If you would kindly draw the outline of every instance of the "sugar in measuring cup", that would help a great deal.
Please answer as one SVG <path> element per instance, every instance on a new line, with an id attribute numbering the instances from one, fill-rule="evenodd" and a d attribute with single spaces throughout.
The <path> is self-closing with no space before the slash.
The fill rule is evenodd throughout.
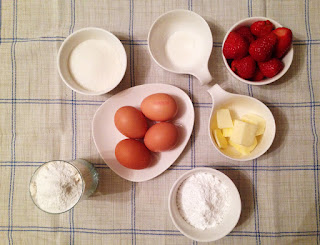
<path id="1" fill-rule="evenodd" d="M 198 78 L 201 85 L 209 83 L 212 79 L 212 77 L 208 69 L 208 63 L 212 49 L 213 42 L 211 31 L 206 21 L 199 15 L 191 11 L 185 10 L 173 10 L 161 15 L 153 24 L 148 35 L 148 45 L 150 53 L 155 62 L 162 68 L 171 72 L 183 74 L 190 74 Z"/>

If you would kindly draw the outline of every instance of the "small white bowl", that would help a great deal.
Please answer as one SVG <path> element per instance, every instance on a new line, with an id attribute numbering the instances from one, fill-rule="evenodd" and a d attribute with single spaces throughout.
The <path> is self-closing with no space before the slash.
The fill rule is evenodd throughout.
<path id="1" fill-rule="evenodd" d="M 228 70 L 233 76 L 234 77 L 240 81 L 251 85 L 265 85 L 274 82 L 283 76 L 287 71 L 291 65 L 293 58 L 293 47 L 291 44 L 291 47 L 285 56 L 281 59 L 284 64 L 284 67 L 280 73 L 279 73 L 275 76 L 271 78 L 264 78 L 263 80 L 259 81 L 252 81 L 244 79 L 240 77 L 235 73 L 232 70 L 222 52 L 222 57 L 225 65 Z M 273 24 L 275 28 L 282 27 L 279 23 L 269 18 L 263 17 L 252 17 L 241 20 L 231 27 L 225 36 L 225 37 L 222 44 L 222 51 L 226 39 L 231 31 L 233 31 L 243 26 L 247 26 L 250 27 L 254 22 L 259 21 L 264 21 L 268 20 Z"/>
<path id="2" fill-rule="evenodd" d="M 209 136 L 213 145 L 219 153 L 228 158 L 233 160 L 242 161 L 248 161 L 257 158 L 265 153 L 269 149 L 272 144 L 275 137 L 276 130 L 276 126 L 274 118 L 269 108 L 264 104 L 260 101 L 252 97 L 248 96 L 230 93 L 224 90 L 217 84 L 212 87 L 208 91 L 212 98 L 213 103 L 210 117 L 208 122 Z M 257 137 L 258 143 L 254 150 L 250 154 L 245 156 L 235 150 L 235 148 L 229 145 L 224 149 L 220 149 L 217 144 L 212 133 L 212 129 L 216 129 L 217 127 L 216 113 L 218 109 L 223 109 L 221 108 L 229 109 L 233 119 L 240 119 L 244 114 L 252 113 L 257 115 L 265 119 L 266 123 L 265 131 L 263 135 Z"/>
<path id="3" fill-rule="evenodd" d="M 103 29 L 92 27 L 88 27 L 79 30 L 73 33 L 66 38 L 60 47 L 58 54 L 57 61 L 58 71 L 61 78 L 66 85 L 73 90 L 79 93 L 87 95 L 99 95 L 104 94 L 110 91 L 116 87 L 121 81 L 125 73 L 127 65 L 127 58 L 125 50 L 122 44 L 118 38 L 113 34 Z M 69 58 L 72 51 L 76 47 L 81 43 L 85 41 L 91 39 L 100 40 L 104 40 L 108 42 L 116 51 L 119 57 L 121 67 L 119 73 L 113 82 L 114 86 L 106 88 L 100 91 L 91 91 L 84 88 L 76 82 L 70 72 L 69 67 Z"/>
<path id="4" fill-rule="evenodd" d="M 196 241 L 203 242 L 208 242 L 215 241 L 222 238 L 231 232 L 237 224 L 240 217 L 241 211 L 241 201 L 239 193 L 236 187 L 230 178 L 221 172 L 217 170 L 210 168 L 195 168 L 180 176 L 175 182 L 172 187 L 170 191 L 168 202 L 169 209 L 169 213 L 172 220 L 177 229 L 184 235 L 189 238 Z M 188 177 L 194 174 L 200 172 L 209 173 L 217 177 L 228 189 L 230 197 L 230 205 L 226 214 L 222 222 L 215 227 L 204 230 L 197 229 L 192 226 L 184 220 L 179 211 L 177 206 L 176 199 L 177 193 L 180 186 Z"/>
<path id="5" fill-rule="evenodd" d="M 213 80 L 208 68 L 208 63 L 212 48 L 212 34 L 208 23 L 199 15 L 194 12 L 187 10 L 179 9 L 165 13 L 156 19 L 150 29 L 148 36 L 148 47 L 152 58 L 159 66 L 168 71 L 180 74 L 190 74 L 196 77 L 199 81 L 201 85 L 208 83 Z"/>

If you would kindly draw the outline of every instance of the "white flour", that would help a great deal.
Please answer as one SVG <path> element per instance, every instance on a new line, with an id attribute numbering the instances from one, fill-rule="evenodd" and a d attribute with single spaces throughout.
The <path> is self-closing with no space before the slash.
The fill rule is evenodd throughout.
<path id="1" fill-rule="evenodd" d="M 222 221 L 230 205 L 230 199 L 227 187 L 216 177 L 209 173 L 200 172 L 192 175 L 185 180 L 178 189 L 177 198 L 177 203 L 179 211 L 183 218 L 190 224 L 196 228 L 203 230 L 214 227 Z"/>
<path id="2" fill-rule="evenodd" d="M 88 90 L 97 92 L 105 90 L 105 89 L 114 87 L 115 84 L 118 83 L 121 75 L 121 68 L 122 66 L 120 60 L 119 55 L 114 47 L 104 40 L 99 40 L 91 39 L 83 42 L 78 45 L 74 49 L 71 53 L 69 59 L 69 70 L 76 82 L 84 88 Z"/>
<path id="3" fill-rule="evenodd" d="M 200 61 L 202 57 L 201 54 L 202 54 L 201 50 L 202 50 L 201 38 L 195 34 L 191 32 L 185 31 L 177 31 L 172 34 L 168 39 L 165 48 L 167 56 L 173 64 L 180 68 L 188 68 L 192 67 Z"/>
<path id="4" fill-rule="evenodd" d="M 39 169 L 30 184 L 30 192 L 35 202 L 39 207 L 45 211 L 52 213 L 58 213 L 66 211 L 74 206 L 78 201 L 81 196 L 82 190 L 82 181 L 81 176 L 75 167 L 68 163 L 61 161 L 52 161 L 47 164 L 43 167 Z"/>

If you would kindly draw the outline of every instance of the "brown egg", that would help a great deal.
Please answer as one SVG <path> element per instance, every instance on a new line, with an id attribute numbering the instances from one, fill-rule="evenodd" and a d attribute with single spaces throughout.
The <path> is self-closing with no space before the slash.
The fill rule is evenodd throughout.
<path id="1" fill-rule="evenodd" d="M 114 122 L 116 127 L 121 133 L 127 137 L 132 138 L 143 138 L 145 134 L 148 129 L 148 127 L 146 119 L 142 113 L 142 112 L 135 108 L 130 106 L 124 106 L 117 110 L 114 117 Z"/>
<path id="2" fill-rule="evenodd" d="M 178 131 L 176 127 L 176 126 L 171 123 L 167 122 L 160 122 L 150 127 L 146 134 L 144 138 L 144 142 L 147 148 L 151 151 L 155 152 L 159 152 L 166 151 L 171 149 L 176 145 L 178 137 Z"/>
<path id="3" fill-rule="evenodd" d="M 118 143 L 115 149 L 115 154 L 116 158 L 120 164 L 128 168 L 133 169 L 143 169 L 147 167 L 150 163 L 151 161 L 151 154 L 144 144 L 136 140 L 132 139 L 124 139 Z"/>
<path id="4" fill-rule="evenodd" d="M 173 119 L 176 114 L 178 109 L 177 104 L 173 97 L 167 94 L 163 93 L 157 93 L 149 96 L 144 99 L 141 104 L 141 110 L 144 115 L 151 120 L 158 121 L 167 121 Z"/>

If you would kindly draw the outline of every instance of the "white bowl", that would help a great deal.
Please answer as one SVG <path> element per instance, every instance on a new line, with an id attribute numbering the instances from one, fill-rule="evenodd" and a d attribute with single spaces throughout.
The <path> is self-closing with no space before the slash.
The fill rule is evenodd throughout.
<path id="1" fill-rule="evenodd" d="M 244 79 L 240 77 L 235 73 L 232 70 L 222 52 L 222 57 L 225 65 L 228 70 L 233 76 L 234 77 L 240 81 L 251 85 L 265 85 L 274 82 L 283 76 L 287 71 L 291 65 L 293 58 L 293 47 L 291 43 L 291 47 L 285 56 L 281 59 L 284 64 L 284 67 L 280 73 L 279 73 L 275 76 L 271 78 L 264 78 L 263 80 L 259 81 L 252 81 Z M 239 28 L 239 27 L 246 26 L 250 27 L 254 22 L 259 21 L 264 21 L 268 20 L 273 24 L 275 28 L 282 27 L 279 23 L 269 18 L 263 17 L 251 17 L 242 20 L 238 22 L 230 28 L 225 37 L 222 44 L 222 51 L 226 39 L 231 31 L 233 31 Z"/>
<path id="2" fill-rule="evenodd" d="M 213 145 L 219 153 L 228 158 L 233 160 L 242 161 L 248 161 L 257 158 L 265 153 L 269 149 L 272 144 L 275 137 L 276 130 L 276 126 L 274 118 L 269 108 L 264 104 L 260 101 L 252 97 L 248 96 L 230 93 L 224 90 L 217 84 L 208 90 L 208 91 L 212 98 L 213 103 L 208 125 L 209 131 L 209 136 Z M 266 120 L 266 124 L 265 131 L 263 135 L 257 137 L 258 143 L 256 147 L 250 154 L 245 156 L 235 150 L 235 148 L 229 145 L 224 149 L 220 149 L 217 144 L 212 133 L 212 128 L 217 129 L 216 111 L 222 108 L 226 108 L 230 109 L 231 115 L 233 119 L 240 119 L 243 115 L 251 113 L 258 115 Z"/>
<path id="3" fill-rule="evenodd" d="M 121 81 L 125 73 L 127 65 L 127 58 L 125 50 L 121 42 L 116 36 L 109 32 L 103 29 L 92 27 L 88 27 L 79 30 L 73 33 L 66 38 L 59 49 L 57 61 L 58 71 L 61 78 L 66 85 L 73 90 L 79 93 L 87 95 L 100 95 L 108 92 L 115 88 Z M 117 75 L 112 82 L 113 86 L 108 86 L 100 91 L 91 91 L 84 88 L 80 85 L 75 80 L 71 74 L 69 68 L 69 58 L 72 51 L 76 47 L 81 43 L 85 41 L 90 39 L 101 40 L 107 41 L 109 45 L 111 45 L 118 55 L 120 67 L 119 66 L 120 71 Z"/>
<path id="4" fill-rule="evenodd" d="M 238 222 L 241 212 L 241 201 L 239 193 L 236 187 L 230 178 L 221 172 L 217 170 L 210 168 L 195 168 L 180 176 L 175 182 L 172 187 L 170 191 L 168 202 L 169 209 L 169 213 L 172 220 L 177 229 L 188 238 L 201 242 L 208 242 L 215 241 L 222 238 L 231 232 Z M 195 228 L 185 221 L 181 215 L 178 209 L 176 201 L 177 192 L 181 184 L 190 176 L 194 174 L 200 172 L 204 172 L 212 174 L 215 176 L 228 188 L 230 197 L 230 205 L 226 214 L 221 223 L 212 228 L 202 230 Z"/>
<path id="5" fill-rule="evenodd" d="M 208 83 L 213 79 L 208 69 L 208 62 L 212 49 L 212 34 L 208 24 L 201 16 L 192 11 L 179 9 L 177 10 L 170 11 L 158 17 L 151 27 L 148 36 L 148 46 L 151 56 L 159 66 L 168 71 L 181 74 L 190 74 L 195 76 L 199 81 L 201 85 Z"/>

